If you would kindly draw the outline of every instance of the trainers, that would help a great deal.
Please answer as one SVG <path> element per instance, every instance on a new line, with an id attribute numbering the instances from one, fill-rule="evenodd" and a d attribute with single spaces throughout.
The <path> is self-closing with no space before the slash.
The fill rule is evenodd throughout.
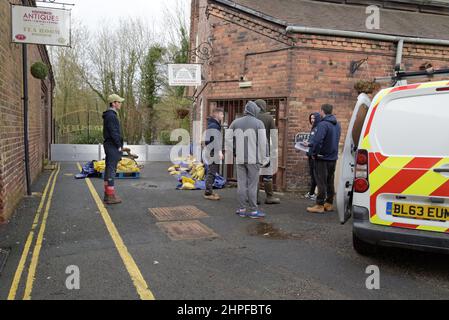
<path id="1" fill-rule="evenodd" d="M 206 195 L 205 193 L 204 198 L 208 200 L 216 201 L 220 200 L 220 196 L 218 194 L 214 193 L 213 193 L 209 195 Z"/>
<path id="2" fill-rule="evenodd" d="M 325 210 L 324 206 L 320 205 L 315 205 L 315 206 L 307 208 L 307 211 L 310 213 L 324 213 L 325 211 Z"/>
<path id="3" fill-rule="evenodd" d="M 334 207 L 333 204 L 329 203 L 325 203 L 324 206 L 325 211 L 328 212 L 332 212 L 334 211 Z"/>
<path id="4" fill-rule="evenodd" d="M 246 209 L 244 208 L 240 208 L 238 209 L 237 209 L 235 213 L 241 217 L 246 217 Z"/>
<path id="5" fill-rule="evenodd" d="M 267 215 L 266 214 L 260 211 L 254 211 L 252 212 L 247 214 L 247 216 L 253 219 L 256 219 L 263 218 Z"/>
<path id="6" fill-rule="evenodd" d="M 305 196 L 306 199 L 308 199 L 312 201 L 316 201 L 316 195 L 314 194 L 310 194 L 310 192 L 308 192 Z"/>

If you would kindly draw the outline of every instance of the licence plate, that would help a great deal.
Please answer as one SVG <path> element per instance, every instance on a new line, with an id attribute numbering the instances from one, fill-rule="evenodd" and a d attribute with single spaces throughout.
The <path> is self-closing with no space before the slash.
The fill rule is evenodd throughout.
<path id="1" fill-rule="evenodd" d="M 387 205 L 387 215 L 391 215 L 395 217 L 401 217 L 426 220 L 442 221 L 444 222 L 449 221 L 449 207 L 436 206 L 428 205 L 420 205 L 412 204 L 400 203 L 389 202 Z"/>

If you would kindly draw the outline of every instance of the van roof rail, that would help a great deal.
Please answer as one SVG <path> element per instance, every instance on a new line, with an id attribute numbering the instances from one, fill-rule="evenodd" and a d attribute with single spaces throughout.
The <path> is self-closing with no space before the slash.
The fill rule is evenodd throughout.
<path id="1" fill-rule="evenodd" d="M 424 70 L 414 71 L 404 71 L 398 70 L 398 67 L 395 67 L 395 76 L 385 77 L 376 77 L 374 81 L 377 82 L 391 82 L 395 85 L 399 81 L 408 79 L 412 78 L 416 79 L 421 78 L 431 78 L 436 75 L 442 75 L 449 74 L 449 68 L 439 69 L 435 69 L 431 67 Z"/>

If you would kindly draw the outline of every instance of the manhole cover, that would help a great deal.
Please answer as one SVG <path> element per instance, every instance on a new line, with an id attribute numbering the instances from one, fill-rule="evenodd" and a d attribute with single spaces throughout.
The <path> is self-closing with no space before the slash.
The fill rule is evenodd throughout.
<path id="1" fill-rule="evenodd" d="M 190 221 L 163 222 L 157 223 L 157 225 L 160 229 L 167 234 L 170 239 L 175 241 L 180 240 L 191 240 L 211 238 L 217 238 L 218 236 L 215 232 L 200 222 L 196 220 Z"/>
<path id="2" fill-rule="evenodd" d="M 9 255 L 9 250 L 5 249 L 0 249 L 0 274 L 1 274 L 6 263 L 6 261 Z"/>
<path id="3" fill-rule="evenodd" d="M 155 217 L 159 221 L 172 221 L 187 220 L 191 220 L 208 217 L 206 213 L 194 206 L 182 206 L 178 207 L 154 208 L 150 208 L 149 210 Z"/>

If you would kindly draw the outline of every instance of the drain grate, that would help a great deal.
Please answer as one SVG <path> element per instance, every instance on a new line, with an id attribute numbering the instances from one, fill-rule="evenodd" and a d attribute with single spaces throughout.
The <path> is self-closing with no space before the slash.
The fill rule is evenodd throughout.
<path id="1" fill-rule="evenodd" d="M 178 207 L 154 208 L 150 208 L 149 210 L 155 217 L 159 221 L 170 221 L 189 220 L 193 220 L 208 217 L 206 213 L 194 206 L 182 206 Z"/>
<path id="2" fill-rule="evenodd" d="M 0 274 L 1 274 L 8 258 L 10 250 L 8 249 L 1 249 L 0 247 Z"/>
<path id="3" fill-rule="evenodd" d="M 196 220 L 189 221 L 163 222 L 157 223 L 157 225 L 161 230 L 167 234 L 170 239 L 175 241 L 182 240 L 192 240 L 212 238 L 218 238 L 218 235 L 212 230 L 200 222 Z"/>

